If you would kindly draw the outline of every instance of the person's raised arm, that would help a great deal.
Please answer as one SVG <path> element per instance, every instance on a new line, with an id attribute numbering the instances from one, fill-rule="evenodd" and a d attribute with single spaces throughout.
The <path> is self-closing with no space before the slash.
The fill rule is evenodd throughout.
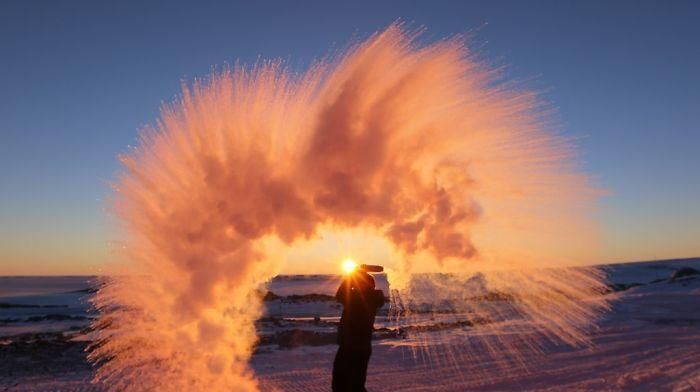
<path id="1" fill-rule="evenodd" d="M 384 294 L 382 290 L 374 290 L 374 297 L 375 305 L 377 308 L 381 308 L 385 303 L 386 302 Z"/>

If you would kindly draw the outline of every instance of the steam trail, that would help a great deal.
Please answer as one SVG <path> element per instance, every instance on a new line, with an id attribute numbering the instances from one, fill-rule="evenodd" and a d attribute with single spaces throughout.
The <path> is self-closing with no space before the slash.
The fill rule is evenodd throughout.
<path id="1" fill-rule="evenodd" d="M 573 155 L 568 143 L 548 130 L 535 96 L 497 82 L 498 73 L 475 60 L 458 38 L 423 46 L 397 24 L 384 31 L 351 48 L 338 59 L 317 63 L 301 76 L 288 72 L 280 62 L 264 62 L 251 69 L 236 67 L 184 88 L 181 100 L 165 107 L 155 127 L 143 130 L 138 145 L 120 158 L 124 166 L 115 186 L 114 212 L 123 225 L 123 253 L 114 275 L 96 295 L 93 302 L 101 313 L 91 359 L 100 365 L 96 379 L 113 390 L 219 390 L 252 391 L 258 387 L 248 365 L 256 335 L 253 322 L 261 315 L 261 300 L 256 290 L 279 271 L 279 254 L 318 235 L 319 230 L 365 229 L 387 239 L 403 257 L 393 263 L 392 285 L 408 300 L 429 298 L 409 285 L 411 271 L 451 271 L 460 276 L 480 275 L 489 289 L 515 296 L 514 309 L 537 333 L 524 343 L 534 347 L 542 337 L 578 344 L 587 342 L 585 331 L 606 304 L 590 294 L 601 282 L 593 269 L 561 269 L 565 256 L 586 251 L 593 243 L 593 224 L 587 219 L 595 194 L 584 176 L 570 162 Z M 460 305 L 478 317 L 497 318 L 504 310 L 465 302 Z M 513 343 L 502 341 L 490 351 L 519 350 Z M 453 287 L 464 295 L 467 286 Z"/>

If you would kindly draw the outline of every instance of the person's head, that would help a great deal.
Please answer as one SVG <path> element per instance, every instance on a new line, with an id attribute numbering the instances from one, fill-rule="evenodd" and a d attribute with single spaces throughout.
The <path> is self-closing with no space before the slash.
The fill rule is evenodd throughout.
<path id="1" fill-rule="evenodd" d="M 374 278 L 365 271 L 361 269 L 357 269 L 353 274 L 349 276 L 351 282 L 351 286 L 360 291 L 373 290 L 375 287 L 375 282 Z"/>

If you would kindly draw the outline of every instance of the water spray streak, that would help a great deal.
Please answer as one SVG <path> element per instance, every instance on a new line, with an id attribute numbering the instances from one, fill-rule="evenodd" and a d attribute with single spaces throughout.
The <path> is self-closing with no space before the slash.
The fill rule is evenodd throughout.
<path id="1" fill-rule="evenodd" d="M 138 146 L 121 157 L 124 168 L 115 185 L 114 213 L 123 225 L 122 253 L 113 275 L 93 298 L 101 314 L 90 358 L 100 366 L 96 379 L 113 390 L 253 391 L 258 387 L 248 364 L 256 338 L 254 322 L 261 314 L 260 287 L 279 271 L 284 251 L 316 238 L 320 230 L 338 231 L 361 229 L 387 240 L 401 257 L 388 262 L 392 287 L 401 302 L 437 304 L 436 290 L 474 318 L 495 321 L 507 311 L 490 303 L 469 301 L 468 277 L 476 277 L 488 291 L 511 299 L 508 307 L 532 328 L 517 341 L 487 342 L 490 355 L 535 346 L 544 338 L 576 344 L 586 343 L 586 330 L 606 304 L 590 293 L 601 284 L 596 270 L 559 268 L 574 255 L 590 256 L 594 227 L 588 218 L 595 193 L 570 161 L 573 155 L 567 141 L 550 132 L 535 96 L 498 82 L 498 73 L 475 60 L 458 37 L 425 46 L 396 24 L 337 58 L 316 63 L 303 75 L 290 74 L 280 62 L 263 62 L 251 69 L 236 67 L 184 88 L 182 100 L 164 108 L 155 128 L 143 130 Z M 410 278 L 415 271 L 451 272 L 456 281 L 445 286 L 431 278 L 430 289 L 418 290 L 420 280 Z"/>

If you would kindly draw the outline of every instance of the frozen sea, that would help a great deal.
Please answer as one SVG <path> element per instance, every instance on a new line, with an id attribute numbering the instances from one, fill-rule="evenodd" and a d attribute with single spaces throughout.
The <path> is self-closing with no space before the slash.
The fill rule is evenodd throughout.
<path id="1" fill-rule="evenodd" d="M 612 308 L 591 334 L 594 345 L 587 347 L 558 347 L 523 358 L 526 365 L 504 368 L 503 364 L 487 359 L 481 361 L 459 349 L 459 341 L 481 333 L 478 328 L 459 327 L 459 314 L 426 317 L 415 322 L 424 324 L 457 325 L 450 332 L 454 339 L 379 339 L 375 340 L 367 385 L 370 391 L 507 391 L 511 390 L 600 391 L 700 391 L 700 275 L 691 274 L 673 279 L 674 273 L 685 268 L 700 270 L 699 258 L 609 265 L 601 267 L 607 272 Z M 92 369 L 85 359 L 86 331 L 92 316 L 88 300 L 95 283 L 95 277 L 0 277 L 0 391 L 100 391 L 99 387 L 90 383 Z M 335 349 L 333 335 L 341 308 L 330 299 L 341 277 L 326 275 L 276 277 L 267 288 L 276 295 L 266 300 L 266 316 L 257 325 L 263 339 L 251 362 L 263 391 L 326 391 L 330 389 L 330 370 Z M 375 328 L 391 332 L 391 323 L 384 312 L 378 318 Z M 377 285 L 388 293 L 387 281 L 380 275 Z M 417 350 L 416 345 L 431 345 Z"/>

